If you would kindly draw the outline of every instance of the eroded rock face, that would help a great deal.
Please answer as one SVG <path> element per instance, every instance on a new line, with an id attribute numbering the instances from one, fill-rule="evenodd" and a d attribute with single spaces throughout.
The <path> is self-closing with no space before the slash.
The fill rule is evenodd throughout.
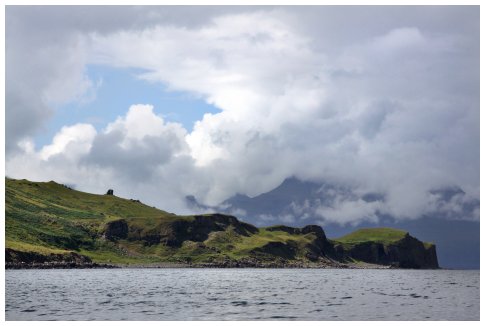
<path id="1" fill-rule="evenodd" d="M 406 237 L 395 244 L 389 247 L 389 253 L 392 259 L 399 263 L 398 267 L 403 268 L 439 268 L 436 252 L 436 248 L 435 245 L 431 245 L 427 248 L 424 243 L 407 234 Z"/>
<path id="2" fill-rule="evenodd" d="M 313 233 L 316 237 L 311 244 L 307 246 L 307 247 L 313 255 L 324 257 L 328 257 L 335 258 L 335 250 L 333 244 L 329 242 L 323 230 L 320 226 L 316 225 L 308 225 L 302 228 L 302 234 L 306 234 Z M 311 255 L 308 256 L 312 257 Z"/>
<path id="3" fill-rule="evenodd" d="M 337 257 L 342 259 L 351 258 L 361 261 L 377 264 L 388 265 L 400 268 L 429 269 L 434 269 L 439 268 L 435 245 L 425 246 L 424 243 L 407 234 L 404 238 L 394 243 L 386 245 L 374 242 L 365 242 L 357 244 L 346 250 L 340 245 L 335 245 L 335 250 Z"/>
<path id="4" fill-rule="evenodd" d="M 228 215 L 220 214 L 213 214 L 209 215 L 201 215 L 195 216 L 195 224 L 208 224 L 212 225 L 217 224 L 222 227 L 225 228 L 232 225 L 237 233 L 246 236 L 259 232 L 258 228 L 250 224 L 239 221 L 236 217 Z"/>
<path id="5" fill-rule="evenodd" d="M 193 220 L 178 220 L 162 224 L 158 229 L 146 230 L 141 230 L 135 227 L 129 228 L 128 240 L 139 240 L 144 241 L 146 245 L 153 245 L 161 243 L 173 247 L 180 247 L 184 241 L 190 240 L 196 242 L 202 242 L 206 240 L 211 232 L 223 231 L 231 226 L 237 234 L 244 236 L 249 236 L 260 231 L 255 226 L 239 221 L 236 217 L 222 214 L 213 214 L 209 215 L 195 215 Z"/>
<path id="6" fill-rule="evenodd" d="M 354 245 L 351 249 L 345 252 L 344 257 L 347 256 L 356 260 L 370 263 L 381 264 L 389 264 L 393 261 L 389 254 L 385 249 L 383 244 L 372 242 L 365 242 L 358 244 Z"/>
<path id="7" fill-rule="evenodd" d="M 315 261 L 322 257 L 335 257 L 335 250 L 333 244 L 329 242 L 322 227 L 318 225 L 308 225 L 302 228 L 289 227 L 284 225 L 277 225 L 275 226 L 267 227 L 266 230 L 271 231 L 282 231 L 294 235 L 299 235 L 314 234 L 315 238 L 312 243 L 308 244 L 306 248 L 309 252 L 305 256 L 312 261 Z"/>
<path id="8" fill-rule="evenodd" d="M 105 227 L 103 235 L 105 239 L 112 240 L 123 239 L 127 238 L 128 234 L 128 226 L 127 222 L 123 219 L 119 219 L 121 220 L 112 221 L 107 223 Z"/>
<path id="9" fill-rule="evenodd" d="M 336 261 L 345 262 L 353 259 L 365 262 L 402 268 L 438 268 L 435 247 L 426 245 L 408 234 L 401 240 L 391 244 L 384 244 L 372 241 L 355 244 L 349 247 L 329 241 L 326 236 L 324 231 L 319 225 L 308 225 L 302 228 L 283 226 L 276 226 L 265 228 L 269 231 L 281 231 L 289 234 L 304 236 L 307 240 L 303 247 L 298 243 L 291 241 L 272 241 L 252 250 L 251 254 L 257 259 L 265 261 L 276 259 L 292 260 L 303 257 L 311 262 Z M 121 219 L 107 223 L 103 234 L 104 238 L 113 241 L 120 239 L 126 239 L 130 241 L 139 241 L 148 246 L 162 244 L 174 248 L 180 248 L 185 241 L 201 243 L 208 239 L 211 233 L 230 230 L 242 236 L 250 236 L 260 231 L 255 226 L 239 221 L 236 217 L 222 214 L 209 214 L 171 220 L 160 219 L 150 227 L 144 227 L 137 223 L 131 223 Z"/>
<path id="10" fill-rule="evenodd" d="M 301 229 L 301 233 L 304 234 L 313 233 L 317 235 L 318 237 L 323 239 L 326 240 L 326 236 L 321 226 L 317 225 L 307 225 Z"/>

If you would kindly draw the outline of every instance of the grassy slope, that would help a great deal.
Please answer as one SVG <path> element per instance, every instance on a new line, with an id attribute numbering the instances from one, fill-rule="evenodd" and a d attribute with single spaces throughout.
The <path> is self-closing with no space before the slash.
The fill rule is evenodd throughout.
<path id="1" fill-rule="evenodd" d="M 407 232 L 402 230 L 391 228 L 384 227 L 382 228 L 366 228 L 360 229 L 344 236 L 333 240 L 335 243 L 339 243 L 348 248 L 356 244 L 372 241 L 373 242 L 381 243 L 384 245 L 388 245 L 396 242 L 403 239 L 406 236 Z M 430 246 L 433 244 L 424 242 L 425 248 Z"/>
<path id="2" fill-rule="evenodd" d="M 345 244 L 352 244 L 359 243 L 367 241 L 371 241 L 378 242 L 384 244 L 389 244 L 400 240 L 405 237 L 407 233 L 406 231 L 390 228 L 364 228 L 333 240 Z"/>
<path id="3" fill-rule="evenodd" d="M 248 236 L 239 235 L 231 226 L 224 230 L 210 233 L 208 238 L 202 242 L 185 241 L 180 248 L 173 248 L 162 244 L 148 245 L 142 241 L 119 240 L 115 242 L 105 240 L 102 236 L 106 223 L 122 218 L 129 224 L 130 228 L 138 228 L 142 234 L 159 234 L 160 230 L 178 220 L 193 220 L 194 216 L 178 216 L 134 201 L 113 196 L 90 194 L 70 189 L 54 182 L 33 182 L 26 180 L 18 180 L 6 179 L 6 248 L 42 254 L 76 252 L 90 257 L 93 261 L 103 263 L 136 264 L 145 264 L 161 262 L 204 262 L 212 260 L 237 259 L 254 256 L 253 250 L 264 246 L 270 242 L 291 243 L 296 250 L 295 258 L 305 260 L 306 251 L 305 246 L 315 239 L 315 234 L 292 234 L 282 231 L 271 231 L 261 227 L 258 232 Z M 385 244 L 397 241 L 405 236 L 405 231 L 387 228 L 363 229 L 332 241 L 348 247 L 360 242 L 372 241 L 381 242 Z"/>
<path id="4" fill-rule="evenodd" d="M 207 240 L 202 244 L 185 240 L 181 248 L 173 248 L 160 244 L 147 246 L 143 242 L 120 240 L 116 243 L 104 240 L 101 236 L 106 223 L 121 218 L 125 219 L 131 227 L 136 227 L 146 233 L 155 232 L 168 223 L 183 219 L 193 219 L 193 216 L 179 216 L 136 202 L 114 196 L 96 195 L 73 190 L 54 182 L 33 182 L 26 180 L 18 180 L 6 179 L 6 248 L 42 253 L 63 253 L 74 251 L 90 257 L 97 262 L 107 262 L 129 264 L 134 263 L 142 264 L 169 261 L 191 261 L 198 262 L 210 259 L 238 259 L 250 256 L 253 249 L 263 246 L 271 241 L 294 241 L 298 246 L 297 257 L 304 257 L 303 247 L 314 239 L 314 235 L 293 235 L 280 231 L 268 231 L 263 229 L 249 237 L 238 235 L 231 227 L 224 231 L 212 232 Z"/>
<path id="5" fill-rule="evenodd" d="M 86 254 L 95 258 L 99 256 L 102 260 L 112 258 L 116 261 L 127 262 L 140 259 L 132 259 L 105 241 L 98 240 L 96 236 L 101 233 L 106 222 L 121 218 L 131 218 L 142 215 L 147 221 L 158 218 L 173 219 L 174 215 L 130 200 L 119 198 L 115 196 L 97 195 L 76 191 L 54 182 L 45 183 L 6 179 L 6 248 L 43 253 L 58 253 L 70 251 L 76 251 Z"/>

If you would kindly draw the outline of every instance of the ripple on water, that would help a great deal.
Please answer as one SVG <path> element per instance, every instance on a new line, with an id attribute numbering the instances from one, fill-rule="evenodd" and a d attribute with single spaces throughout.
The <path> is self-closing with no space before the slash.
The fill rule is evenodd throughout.
<path id="1" fill-rule="evenodd" d="M 274 315 L 276 316 L 271 316 L 268 318 L 273 319 L 297 319 L 297 317 L 295 316 L 288 316 Z"/>
<path id="2" fill-rule="evenodd" d="M 139 320 L 201 320 L 237 319 L 290 320 L 295 319 L 318 320 L 340 319 L 345 320 L 410 319 L 479 320 L 479 272 L 447 271 L 406 271 L 326 270 L 193 270 L 143 270 L 129 271 L 121 269 L 105 271 L 101 270 L 80 271 L 74 270 L 55 271 L 49 270 L 25 271 L 6 271 L 6 320 L 48 319 L 67 320 Z"/>
<path id="3" fill-rule="evenodd" d="M 232 301 L 231 304 L 235 306 L 245 306 L 249 303 L 246 301 Z"/>

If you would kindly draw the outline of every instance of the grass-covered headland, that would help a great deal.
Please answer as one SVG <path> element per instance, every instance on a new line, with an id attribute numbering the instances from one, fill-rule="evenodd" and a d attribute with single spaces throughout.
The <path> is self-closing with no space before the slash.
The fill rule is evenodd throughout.
<path id="1" fill-rule="evenodd" d="M 137 200 L 120 198 L 114 195 L 98 195 L 81 192 L 54 182 L 35 182 L 7 179 L 5 204 L 6 268 L 29 268 L 135 266 L 251 267 L 356 267 L 372 264 L 408 268 L 438 268 L 434 245 L 417 240 L 404 231 L 386 228 L 362 229 L 338 239 L 328 240 L 321 226 L 311 225 L 301 228 L 278 226 L 259 228 L 243 222 L 232 216 L 215 214 L 180 216 L 148 206 Z"/>

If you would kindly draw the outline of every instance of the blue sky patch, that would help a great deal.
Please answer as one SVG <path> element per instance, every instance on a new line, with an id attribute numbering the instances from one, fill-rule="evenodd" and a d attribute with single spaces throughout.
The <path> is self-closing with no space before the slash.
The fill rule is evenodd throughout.
<path id="1" fill-rule="evenodd" d="M 99 131 L 119 116 L 125 115 L 131 105 L 138 104 L 150 104 L 154 106 L 154 112 L 164 118 L 168 122 L 177 122 L 183 125 L 188 132 L 192 131 L 195 122 L 202 119 L 204 113 L 217 113 L 221 111 L 193 94 L 182 92 L 169 91 L 164 84 L 145 81 L 136 77 L 142 72 L 138 69 L 116 68 L 98 65 L 90 65 L 86 68 L 88 77 L 95 83 L 101 81 L 95 93 L 94 101 L 78 101 L 67 104 L 57 109 L 42 133 L 35 138 L 36 146 L 38 148 L 51 143 L 53 136 L 64 126 L 79 123 L 90 123 Z"/>

